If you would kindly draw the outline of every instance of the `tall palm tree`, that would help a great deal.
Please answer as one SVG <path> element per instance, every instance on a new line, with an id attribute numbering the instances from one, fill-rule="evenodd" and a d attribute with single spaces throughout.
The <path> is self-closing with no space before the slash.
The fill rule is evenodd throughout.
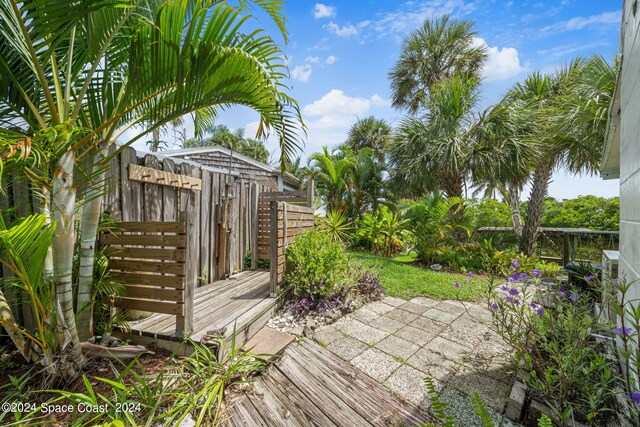
<path id="1" fill-rule="evenodd" d="M 186 114 L 214 117 L 218 107 L 240 103 L 260 113 L 260 136 L 272 128 L 278 135 L 284 168 L 298 146 L 295 129 L 301 122 L 297 103 L 286 93 L 284 56 L 277 43 L 263 32 L 245 29 L 250 18 L 247 1 L 233 7 L 225 1 L 183 0 L 131 0 L 22 2 L 0 0 L 0 68 L 0 128 L 19 127 L 22 137 L 38 134 L 49 151 L 50 167 L 44 169 L 43 193 L 50 193 L 51 216 L 57 226 L 53 242 L 53 279 L 61 314 L 60 324 L 71 339 L 65 354 L 73 365 L 80 366 L 82 358 L 72 296 L 72 269 L 78 164 L 84 163 L 83 174 L 93 179 L 83 207 L 80 300 L 86 301 L 93 265 L 93 257 L 100 206 L 107 147 L 134 125 L 141 133 L 126 143 L 130 143 Z M 286 38 L 281 2 L 276 0 L 254 2 L 268 13 Z"/>
<path id="2" fill-rule="evenodd" d="M 477 104 L 478 94 L 478 79 L 455 75 L 431 87 L 431 94 L 427 103 L 428 113 L 420 118 L 410 116 L 403 119 L 394 139 L 389 153 L 390 161 L 390 173 L 392 180 L 405 183 L 406 193 L 418 196 L 430 191 L 444 191 L 448 197 L 463 197 L 465 180 L 468 175 L 472 145 L 465 132 L 473 121 L 473 110 Z"/>
<path id="3" fill-rule="evenodd" d="M 524 105 L 530 115 L 532 125 L 526 137 L 540 144 L 542 154 L 536 157 L 532 165 L 531 188 L 519 250 L 526 255 L 532 255 L 535 250 L 549 184 L 554 170 L 563 169 L 572 174 L 597 173 L 604 138 L 606 118 L 615 86 L 617 64 L 606 60 L 600 56 L 595 56 L 586 60 L 576 59 L 566 67 L 551 76 L 543 76 L 539 74 L 530 75 L 523 84 L 516 85 L 510 92 L 514 100 Z"/>
<path id="4" fill-rule="evenodd" d="M 383 119 L 377 119 L 373 116 L 362 119 L 358 119 L 356 123 L 352 125 L 349 130 L 346 144 L 352 151 L 356 152 L 364 148 L 369 148 L 380 163 L 384 162 L 385 153 L 392 134 L 391 126 Z"/>
<path id="5" fill-rule="evenodd" d="M 473 42 L 476 34 L 474 21 L 467 20 L 455 20 L 447 15 L 425 21 L 422 26 L 408 35 L 403 42 L 401 55 L 392 69 L 389 73 L 392 95 L 392 105 L 397 108 L 406 108 L 410 114 L 415 114 L 427 106 L 431 87 L 455 75 L 471 78 L 479 77 L 484 62 L 486 58 L 486 47 Z"/>

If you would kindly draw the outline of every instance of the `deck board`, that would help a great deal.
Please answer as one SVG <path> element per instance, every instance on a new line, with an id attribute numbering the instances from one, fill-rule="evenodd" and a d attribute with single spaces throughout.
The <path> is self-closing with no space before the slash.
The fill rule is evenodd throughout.
<path id="1" fill-rule="evenodd" d="M 254 319 L 275 306 L 275 300 L 270 298 L 269 271 L 250 271 L 241 273 L 226 280 L 219 281 L 196 289 L 194 297 L 193 330 L 191 338 L 197 342 L 208 331 L 226 327 L 228 335 L 232 333 L 234 325 L 237 321 L 238 330 L 248 326 Z M 175 332 L 175 316 L 156 313 L 142 320 L 129 322 L 131 336 L 146 336 L 161 339 L 172 339 Z"/>
<path id="2" fill-rule="evenodd" d="M 291 344 L 285 351 L 281 359 L 255 380 L 251 390 L 247 392 L 230 408 L 228 426 L 249 425 L 290 426 L 300 427 L 315 426 L 333 426 L 340 427 L 361 426 L 365 427 L 399 425 L 415 425 L 421 422 L 431 422 L 440 425 L 434 418 L 410 403 L 394 395 L 383 386 L 346 362 L 314 343 L 307 341 L 297 344 Z M 256 413 L 262 419 L 256 420 Z"/>

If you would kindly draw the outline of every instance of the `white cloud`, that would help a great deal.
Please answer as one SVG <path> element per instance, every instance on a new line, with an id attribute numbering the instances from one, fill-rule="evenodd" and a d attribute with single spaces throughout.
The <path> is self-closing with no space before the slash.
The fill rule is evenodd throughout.
<path id="1" fill-rule="evenodd" d="M 310 63 L 317 64 L 320 62 L 320 58 L 317 56 L 308 56 L 305 58 L 305 62 Z"/>
<path id="2" fill-rule="evenodd" d="M 325 26 L 329 31 L 339 36 L 343 37 L 347 37 L 355 35 L 359 32 L 356 27 L 350 24 L 343 26 L 342 27 L 332 21 Z"/>
<path id="3" fill-rule="evenodd" d="M 371 22 L 367 21 L 367 25 L 373 28 L 375 32 L 382 36 L 394 35 L 401 36 L 415 29 L 428 19 L 444 15 L 461 16 L 467 15 L 475 9 L 474 3 L 463 0 L 431 0 L 422 2 L 412 1 L 404 3 L 400 9 L 390 12 Z"/>
<path id="4" fill-rule="evenodd" d="M 545 32 L 556 32 L 580 30 L 595 25 L 602 25 L 621 24 L 621 12 L 617 11 L 615 12 L 604 12 L 598 15 L 594 15 L 586 17 L 578 16 L 565 21 L 557 22 L 549 26 L 545 27 L 540 31 Z"/>
<path id="5" fill-rule="evenodd" d="M 335 7 L 327 5 L 320 3 L 316 3 L 315 5 L 313 14 L 315 19 L 317 19 L 336 16 L 335 15 L 336 11 Z"/>
<path id="6" fill-rule="evenodd" d="M 336 56 L 332 55 L 331 55 L 327 57 L 325 62 L 330 65 L 335 63 L 336 62 L 338 58 Z"/>
<path id="7" fill-rule="evenodd" d="M 300 65 L 295 67 L 291 72 L 291 77 L 297 80 L 304 82 L 308 82 L 312 73 L 312 68 L 310 64 Z"/>
<path id="8" fill-rule="evenodd" d="M 328 115 L 358 115 L 368 112 L 370 105 L 370 100 L 365 98 L 351 97 L 345 94 L 342 90 L 337 89 L 333 89 L 312 103 L 305 106 L 302 111 L 307 115 L 314 117 Z"/>
<path id="9" fill-rule="evenodd" d="M 381 97 L 377 94 L 374 94 L 371 98 L 371 105 L 375 106 L 376 107 L 385 107 L 390 105 L 390 104 L 389 100 L 386 100 Z"/>
<path id="10" fill-rule="evenodd" d="M 487 59 L 484 65 L 482 76 L 487 81 L 505 80 L 516 76 L 525 71 L 527 68 L 521 65 L 517 49 L 510 47 L 504 47 L 501 49 L 495 46 L 489 46 L 483 38 L 474 38 L 473 41 L 474 46 L 484 45 L 487 49 Z"/>

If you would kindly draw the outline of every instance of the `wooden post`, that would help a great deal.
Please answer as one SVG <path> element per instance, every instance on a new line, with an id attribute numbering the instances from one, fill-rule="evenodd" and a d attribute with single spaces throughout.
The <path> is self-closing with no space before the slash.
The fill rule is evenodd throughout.
<path id="1" fill-rule="evenodd" d="M 308 181 L 307 179 L 306 190 L 306 198 L 307 198 L 306 202 L 306 206 L 309 207 L 314 207 L 314 196 L 315 186 L 314 181 L 313 179 L 309 179 Z"/>
<path id="2" fill-rule="evenodd" d="M 570 250 L 571 246 L 570 241 L 570 237 L 569 233 L 565 232 L 563 234 L 563 253 L 562 257 L 563 267 L 567 267 L 566 266 L 570 260 Z"/>
<path id="3" fill-rule="evenodd" d="M 252 239 L 252 254 L 251 267 L 253 270 L 257 269 L 257 265 L 259 248 L 258 238 L 259 230 L 259 192 L 258 185 L 255 181 L 251 185 L 251 203 L 250 205 L 252 210 L 250 213 L 252 219 L 251 225 L 252 229 L 251 233 Z"/>
<path id="4" fill-rule="evenodd" d="M 195 224 L 197 212 L 192 211 L 180 212 L 181 220 L 185 221 L 186 229 L 186 251 L 185 274 L 184 282 L 185 286 L 184 295 L 184 315 L 176 315 L 176 336 L 181 338 L 193 333 L 193 317 L 194 293 L 196 289 L 198 261 L 197 252 L 199 241 Z"/>
<path id="5" fill-rule="evenodd" d="M 275 298 L 277 294 L 278 278 L 278 205 L 278 201 L 271 201 L 270 204 L 270 296 Z"/>

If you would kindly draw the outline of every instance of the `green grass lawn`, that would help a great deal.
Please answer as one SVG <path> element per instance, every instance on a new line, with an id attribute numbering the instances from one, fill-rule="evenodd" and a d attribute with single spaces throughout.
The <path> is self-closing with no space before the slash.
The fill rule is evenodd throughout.
<path id="1" fill-rule="evenodd" d="M 380 275 L 381 283 L 386 291 L 387 295 L 407 299 L 422 296 L 437 299 L 459 299 L 467 301 L 478 301 L 485 295 L 486 287 L 486 281 L 482 278 L 471 278 L 468 284 L 463 280 L 468 279 L 467 275 L 439 272 L 426 269 L 410 264 L 416 259 L 414 254 L 401 255 L 393 259 L 362 252 L 351 252 L 352 259 Z M 457 290 L 454 286 L 455 281 L 462 285 Z"/>

